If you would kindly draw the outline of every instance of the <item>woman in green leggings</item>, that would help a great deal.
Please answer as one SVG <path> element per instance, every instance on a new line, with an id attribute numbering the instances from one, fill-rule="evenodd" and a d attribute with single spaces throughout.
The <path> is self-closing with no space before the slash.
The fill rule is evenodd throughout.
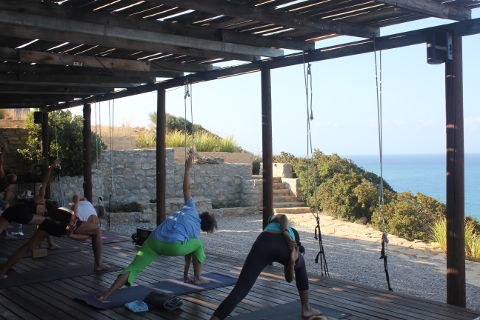
<path id="1" fill-rule="evenodd" d="M 193 161 L 193 154 L 189 152 L 189 155 L 185 162 L 185 171 L 183 183 L 183 191 L 185 203 L 183 208 L 179 211 L 171 215 L 151 233 L 149 237 L 144 243 L 131 264 L 123 270 L 116 280 L 108 290 L 97 297 L 100 301 L 104 301 L 114 292 L 126 284 L 131 285 L 138 274 L 159 256 L 185 256 L 184 281 L 199 284 L 208 282 L 209 281 L 201 277 L 201 267 L 206 258 L 201 240 L 199 238 L 201 230 L 211 234 L 217 227 L 215 218 L 207 212 L 200 214 L 196 210 L 194 201 L 191 197 L 191 191 L 189 174 Z M 189 269 L 192 259 L 194 268 L 194 277 L 192 280 L 188 274 Z"/>

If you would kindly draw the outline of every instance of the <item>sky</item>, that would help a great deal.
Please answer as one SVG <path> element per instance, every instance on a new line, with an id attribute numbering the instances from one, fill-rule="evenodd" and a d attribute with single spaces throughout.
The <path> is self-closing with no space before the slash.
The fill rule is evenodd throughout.
<path id="1" fill-rule="evenodd" d="M 445 154 L 445 112 L 444 65 L 429 65 L 426 61 L 426 44 L 382 51 L 383 99 L 383 154 Z M 327 154 L 352 155 L 373 155 L 379 153 L 374 57 L 373 53 L 359 55 L 312 63 L 313 97 L 312 146 Z M 211 81 L 192 85 L 193 122 L 223 137 L 231 137 L 244 149 L 258 155 L 262 153 L 261 102 L 260 72 Z M 299 156 L 305 156 L 307 152 L 306 120 L 307 116 L 303 65 L 271 70 L 273 153 L 287 152 Z M 478 91 L 480 79 L 480 35 L 463 37 L 463 63 L 465 153 L 480 153 L 480 95 Z M 95 111 L 101 110 L 101 125 L 107 125 L 111 120 L 115 125 L 150 126 L 149 114 L 156 111 L 156 91 L 109 102 L 114 107 L 113 118 L 109 113 L 108 102 L 92 105 L 92 126 L 96 126 Z M 184 87 L 179 87 L 166 91 L 166 113 L 183 117 L 185 112 Z M 381 29 L 381 36 L 385 35 L 452 22 L 438 19 L 428 19 Z M 317 43 L 317 48 L 359 40 L 352 37 L 340 37 Z M 190 101 L 187 101 L 187 119 L 191 122 Z M 473 18 L 480 17 L 480 8 L 472 11 Z M 82 107 L 71 108 L 74 113 L 82 114 Z"/>

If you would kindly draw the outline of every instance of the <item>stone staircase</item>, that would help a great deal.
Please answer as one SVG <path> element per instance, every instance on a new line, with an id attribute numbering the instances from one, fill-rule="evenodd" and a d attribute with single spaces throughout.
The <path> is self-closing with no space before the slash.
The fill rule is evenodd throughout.
<path id="1" fill-rule="evenodd" d="M 273 206 L 275 214 L 282 213 L 306 213 L 310 212 L 310 208 L 305 206 L 304 202 L 298 200 L 296 196 L 292 194 L 286 183 L 282 182 L 282 177 L 273 177 Z"/>

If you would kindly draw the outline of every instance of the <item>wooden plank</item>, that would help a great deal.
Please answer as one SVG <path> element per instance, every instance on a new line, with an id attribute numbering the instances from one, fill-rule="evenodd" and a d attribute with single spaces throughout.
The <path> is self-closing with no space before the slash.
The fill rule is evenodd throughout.
<path id="1" fill-rule="evenodd" d="M 454 6 L 455 2 L 452 4 L 448 3 L 444 4 L 431 0 L 424 0 L 420 1 L 414 0 L 378 0 L 381 2 L 392 5 L 399 8 L 418 13 L 431 17 L 436 17 L 446 19 L 458 20 L 459 21 L 464 20 L 471 19 L 471 10 L 463 7 L 458 7 Z"/>
<path id="2" fill-rule="evenodd" d="M 261 47 L 272 47 L 293 49 L 300 50 L 310 50 L 314 48 L 314 44 L 301 41 L 297 41 L 273 36 L 269 37 L 258 36 L 239 32 L 228 31 L 228 40 L 214 28 L 206 26 L 201 27 L 189 25 L 191 23 L 173 23 L 147 19 L 138 18 L 134 16 L 122 17 L 117 14 L 113 15 L 102 14 L 82 11 L 85 8 L 67 8 L 64 6 L 40 4 L 36 1 L 24 0 L 21 3 L 13 2 L 0 3 L 0 8 L 15 10 L 19 10 L 45 16 L 51 16 L 68 18 L 72 17 L 86 21 L 107 24 L 114 26 L 122 26 L 131 28 L 178 35 L 188 36 L 202 39 L 218 41 L 223 41 Z"/>
<path id="3" fill-rule="evenodd" d="M 30 85 L 32 86 L 24 85 L 0 85 L 0 94 L 11 94 L 34 95 L 80 95 L 78 96 L 87 95 L 92 95 L 97 94 L 106 93 L 110 90 L 107 88 L 103 88 L 103 89 L 91 87 L 69 87 L 65 86 L 61 87 L 54 87 L 40 86 Z M 110 88 L 113 92 L 114 87 Z"/>
<path id="4" fill-rule="evenodd" d="M 264 9 L 260 6 L 254 7 L 255 6 L 238 5 L 232 2 L 228 2 L 220 0 L 204 0 L 200 2 L 195 0 L 150 0 L 150 4 L 167 4 L 175 6 L 179 6 L 188 9 L 192 9 L 217 15 L 224 15 L 234 17 L 240 17 L 247 20 L 253 20 L 271 23 L 278 25 L 291 27 L 303 30 L 309 30 L 315 32 L 335 33 L 337 34 L 364 37 L 368 38 L 380 34 L 377 28 L 361 25 L 357 25 L 333 21 L 319 21 L 315 19 L 292 14 L 278 10 L 272 10 Z"/>
<path id="5" fill-rule="evenodd" d="M 27 74 L 25 73 L 40 74 L 42 73 L 60 75 L 101 75 L 115 77 L 159 77 L 172 78 L 182 76 L 184 73 L 175 71 L 161 70 L 158 68 L 154 68 L 146 71 L 126 70 L 103 68 L 99 68 L 83 66 L 63 65 L 41 64 L 19 63 L 2 63 L 0 66 L 0 73 L 18 73 Z"/>
<path id="6" fill-rule="evenodd" d="M 129 41 L 145 43 L 150 43 L 153 51 L 157 48 L 167 49 L 168 48 L 178 48 L 177 51 L 186 48 L 212 52 L 217 56 L 224 54 L 234 55 L 238 57 L 245 57 L 241 60 L 251 61 L 251 57 L 260 56 L 274 57 L 283 55 L 283 51 L 278 49 L 256 47 L 252 46 L 202 39 L 198 39 L 190 37 L 123 27 L 76 20 L 42 16 L 20 13 L 12 11 L 0 11 L 0 22 L 11 27 L 11 32 L 16 31 L 19 37 L 20 26 L 26 31 L 30 29 L 29 36 L 33 31 L 38 35 L 37 38 L 52 41 L 70 41 L 80 36 L 88 36 L 89 42 L 81 42 L 92 44 L 101 44 L 106 45 L 106 40 L 111 38 L 122 41 L 124 48 L 129 48 Z M 53 37 L 52 31 L 55 31 L 57 35 L 62 37 Z M 168 50 L 157 50 L 161 51 L 172 52 Z M 114 47 L 122 47 L 122 46 L 111 46 Z"/>
<path id="7" fill-rule="evenodd" d="M 121 59 L 117 59 L 101 57 L 93 57 L 77 55 L 74 56 L 66 54 L 58 54 L 43 52 L 18 49 L 19 59 L 21 62 L 45 64 L 64 65 L 83 67 L 88 67 L 105 69 L 139 71 L 151 71 L 151 67 L 150 63 L 142 61 Z"/>
<path id="8" fill-rule="evenodd" d="M 189 75 L 182 78 L 178 78 L 152 85 L 146 85 L 121 92 L 93 98 L 80 102 L 76 102 L 62 106 L 52 106 L 49 110 L 55 110 L 61 108 L 67 108 L 77 106 L 87 102 L 97 102 L 139 94 L 152 91 L 161 88 L 171 88 L 183 85 L 186 81 L 189 83 L 194 83 L 206 81 L 247 73 L 259 71 L 261 67 L 265 65 L 272 69 L 312 62 L 321 61 L 366 53 L 373 52 L 373 44 L 371 40 L 363 41 L 353 42 L 335 46 L 320 48 L 304 54 L 294 54 L 279 58 L 275 58 L 267 61 L 260 61 L 248 64 L 227 68 Z M 377 44 L 377 50 L 384 50 L 414 45 L 426 42 L 428 35 L 433 32 L 447 30 L 463 36 L 476 34 L 480 33 L 480 18 L 469 20 L 445 25 L 396 34 L 376 38 Z"/>

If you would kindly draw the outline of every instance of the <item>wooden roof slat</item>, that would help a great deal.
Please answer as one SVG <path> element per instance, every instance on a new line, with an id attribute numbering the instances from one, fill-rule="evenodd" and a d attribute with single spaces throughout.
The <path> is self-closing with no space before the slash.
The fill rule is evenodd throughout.
<path id="1" fill-rule="evenodd" d="M 85 87 L 70 87 L 66 86 L 60 87 L 55 87 L 28 85 L 0 85 L 0 94 L 12 94 L 14 93 L 24 95 L 91 95 L 103 93 L 107 93 L 107 89 L 103 88 Z M 113 86 L 111 89 L 114 90 Z"/>
<path id="2" fill-rule="evenodd" d="M 378 29 L 367 26 L 349 24 L 332 21 L 320 21 L 297 15 L 290 14 L 286 12 L 282 12 L 278 10 L 266 10 L 260 7 L 252 7 L 237 5 L 233 3 L 220 0 L 204 0 L 200 1 L 192 0 L 150 0 L 150 3 L 162 3 L 172 5 L 176 5 L 191 9 L 217 14 L 221 14 L 233 17 L 240 17 L 245 19 L 265 22 L 302 29 L 306 29 L 311 31 L 333 33 L 344 35 L 349 35 L 363 37 L 370 37 L 379 34 Z"/>
<path id="3" fill-rule="evenodd" d="M 140 42 L 149 43 L 153 46 L 163 46 L 164 49 L 171 48 L 172 51 L 181 51 L 183 47 L 192 50 L 198 50 L 206 52 L 215 52 L 215 56 L 221 57 L 223 55 L 234 56 L 240 60 L 247 60 L 251 61 L 253 56 L 278 56 L 283 54 L 281 50 L 266 48 L 261 48 L 240 44 L 226 43 L 210 40 L 199 40 L 190 37 L 132 29 L 123 27 L 107 26 L 92 22 L 78 21 L 26 14 L 5 10 L 0 12 L 0 20 L 9 31 L 17 33 L 19 36 L 32 37 L 50 40 L 54 40 L 67 41 L 73 38 L 86 38 L 86 40 L 80 42 L 91 44 L 104 43 L 110 39 L 121 40 L 126 47 L 131 42 Z M 54 32 L 61 39 L 55 39 L 53 36 Z"/>
<path id="4" fill-rule="evenodd" d="M 448 3 L 444 4 L 439 3 L 432 0 L 424 0 L 420 1 L 414 0 L 379 0 L 379 2 L 385 3 L 396 7 L 428 16 L 431 16 L 440 18 L 457 20 L 459 21 L 469 19 L 471 18 L 471 11 L 465 8 L 457 7 Z"/>

